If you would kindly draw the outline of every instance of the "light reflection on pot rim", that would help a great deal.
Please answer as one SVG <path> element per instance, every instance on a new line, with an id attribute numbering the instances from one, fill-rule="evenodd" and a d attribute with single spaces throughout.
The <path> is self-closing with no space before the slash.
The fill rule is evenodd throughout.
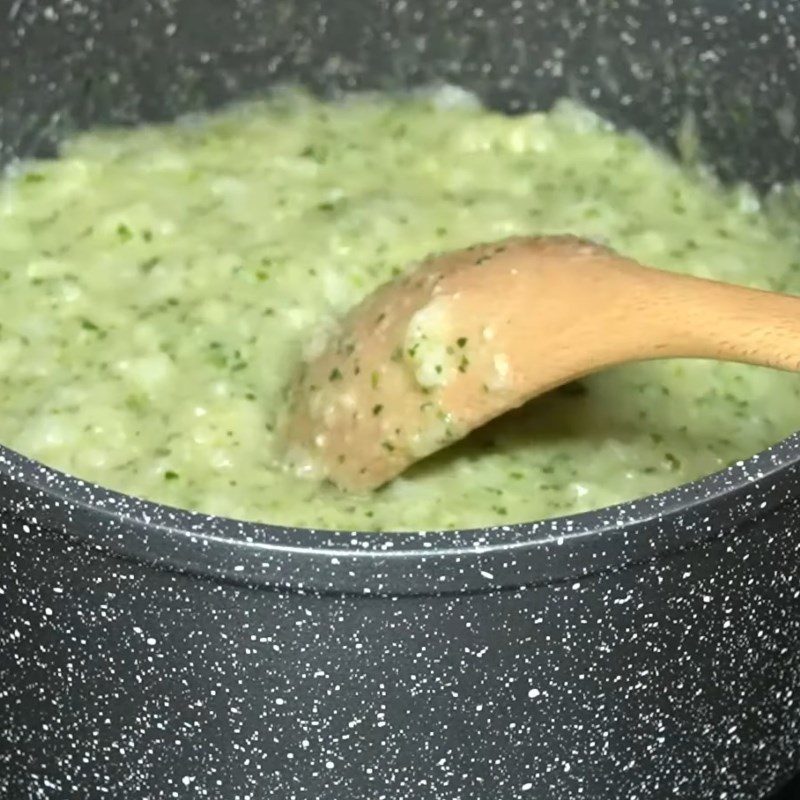
<path id="1" fill-rule="evenodd" d="M 67 475 L 0 446 L 0 499 L 17 516 L 30 520 L 30 524 L 55 529 L 85 543 L 111 550 L 120 556 L 179 571 L 251 585 L 325 593 L 392 595 L 462 593 L 561 582 L 657 559 L 719 537 L 756 512 L 762 513 L 792 497 L 800 456 L 800 434 L 794 434 L 773 447 L 714 474 L 656 495 L 574 515 L 482 529 L 381 533 L 318 530 L 242 521 L 182 510 L 135 498 Z"/>

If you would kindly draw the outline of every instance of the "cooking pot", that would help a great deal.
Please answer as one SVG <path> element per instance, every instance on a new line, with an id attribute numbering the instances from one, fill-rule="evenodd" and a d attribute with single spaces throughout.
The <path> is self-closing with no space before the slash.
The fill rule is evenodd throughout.
<path id="1" fill-rule="evenodd" d="M 654 497 L 573 517 L 481 530 L 386 534 L 277 528 L 182 512 L 110 492 L 0 449 L 0 796 L 10 798 L 206 798 L 238 800 L 617 800 L 762 798 L 800 767 L 800 439 L 794 438 L 706 479 Z M 800 17 L 795 0 L 744 3 L 682 0 L 448 0 L 279 0 L 144 0 L 140 2 L 3 0 L 0 4 L 0 135 L 3 157 L 50 154 L 65 132 L 90 125 L 168 119 L 293 79 L 319 90 L 404 87 L 442 81 L 460 84 L 506 112 L 547 107 L 561 95 L 576 96 L 622 126 L 637 128 L 668 149 L 696 133 L 702 157 L 726 180 L 745 178 L 762 187 L 800 177 L 797 114 Z"/>

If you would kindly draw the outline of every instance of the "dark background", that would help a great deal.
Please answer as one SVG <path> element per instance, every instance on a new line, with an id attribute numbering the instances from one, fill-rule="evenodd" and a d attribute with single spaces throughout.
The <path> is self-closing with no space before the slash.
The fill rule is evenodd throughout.
<path id="1" fill-rule="evenodd" d="M 800 796 L 800 775 L 793 780 L 782 790 L 772 796 L 769 800 L 797 800 Z"/>

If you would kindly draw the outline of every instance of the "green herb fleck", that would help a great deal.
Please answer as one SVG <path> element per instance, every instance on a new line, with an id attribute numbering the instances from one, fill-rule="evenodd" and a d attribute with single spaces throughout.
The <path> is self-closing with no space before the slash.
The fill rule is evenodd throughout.
<path id="1" fill-rule="evenodd" d="M 300 156 L 314 161 L 318 163 L 324 163 L 327 159 L 328 154 L 327 150 L 324 146 L 314 145 L 313 144 L 307 146 L 301 151 Z"/>
<path id="2" fill-rule="evenodd" d="M 134 393 L 127 396 L 124 401 L 125 406 L 131 411 L 137 413 L 141 413 L 146 409 L 148 402 L 146 395 L 142 393 Z"/>
<path id="3" fill-rule="evenodd" d="M 329 381 L 332 382 L 337 381 L 342 379 L 342 373 L 338 367 L 334 367 L 331 371 L 329 375 Z"/>
<path id="4" fill-rule="evenodd" d="M 383 409 L 384 406 L 381 404 L 375 404 L 377 405 L 373 406 L 372 412 L 374 416 L 376 416 L 380 414 Z"/>
<path id="5" fill-rule="evenodd" d="M 120 223 L 117 227 L 117 235 L 121 242 L 126 242 L 130 240 L 133 236 L 131 229 L 126 225 L 124 223 Z"/>
<path id="6" fill-rule="evenodd" d="M 142 261 L 139 265 L 139 270 L 144 274 L 148 274 L 152 271 L 154 267 L 158 265 L 160 261 L 160 258 L 155 256 Z"/>

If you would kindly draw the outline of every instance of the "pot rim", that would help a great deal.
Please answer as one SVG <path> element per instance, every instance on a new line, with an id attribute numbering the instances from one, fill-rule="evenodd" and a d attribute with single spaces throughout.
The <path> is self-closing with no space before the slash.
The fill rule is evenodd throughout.
<path id="1" fill-rule="evenodd" d="M 483 591 L 559 582 L 651 560 L 704 543 L 794 495 L 800 468 L 800 431 L 768 449 L 703 478 L 654 495 L 590 511 L 533 522 L 462 530 L 376 533 L 323 530 L 249 522 L 188 511 L 136 498 L 60 472 L 0 445 L 0 508 L 27 524 L 53 530 L 147 564 L 250 585 L 312 592 L 358 594 L 436 594 Z"/>

